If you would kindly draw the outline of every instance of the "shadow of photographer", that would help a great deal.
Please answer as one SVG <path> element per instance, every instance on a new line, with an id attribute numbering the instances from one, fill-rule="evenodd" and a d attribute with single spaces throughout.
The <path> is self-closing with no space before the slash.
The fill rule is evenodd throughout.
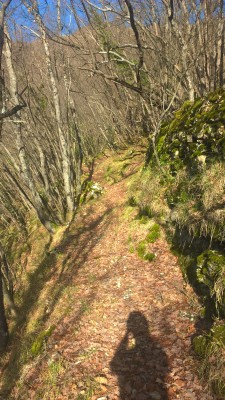
<path id="1" fill-rule="evenodd" d="M 150 336 L 148 322 L 144 315 L 138 311 L 134 311 L 130 313 L 127 322 L 127 330 L 125 335 L 118 347 L 110 364 L 111 372 L 118 376 L 118 384 L 120 392 L 120 399 L 123 400 L 168 400 L 167 390 L 164 383 L 165 377 L 168 371 L 168 360 L 165 352 L 156 340 Z"/>

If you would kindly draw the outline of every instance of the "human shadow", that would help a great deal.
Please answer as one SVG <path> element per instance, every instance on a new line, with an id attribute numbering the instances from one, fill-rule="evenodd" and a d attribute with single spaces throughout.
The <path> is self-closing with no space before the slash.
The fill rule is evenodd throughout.
<path id="1" fill-rule="evenodd" d="M 168 369 L 168 361 L 166 353 L 155 339 L 150 336 L 148 322 L 144 315 L 138 311 L 131 312 L 127 321 L 127 330 L 125 335 L 118 347 L 110 364 L 110 367 L 113 374 L 117 375 L 121 400 L 146 400 L 156 398 L 163 400 L 168 400 L 167 390 L 164 382 Z"/>

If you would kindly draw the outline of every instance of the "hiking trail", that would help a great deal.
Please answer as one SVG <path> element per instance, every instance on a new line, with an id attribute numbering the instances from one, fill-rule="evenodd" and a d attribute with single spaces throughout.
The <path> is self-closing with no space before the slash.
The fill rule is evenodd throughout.
<path id="1" fill-rule="evenodd" d="M 195 331 L 191 301 L 193 295 L 191 288 L 184 288 L 184 282 L 176 257 L 172 254 L 166 241 L 162 236 L 156 242 L 151 244 L 151 250 L 157 256 L 153 262 L 141 260 L 136 253 L 130 253 L 128 243 L 129 225 L 124 215 L 127 199 L 127 177 L 114 184 L 107 183 L 104 177 L 102 162 L 98 162 L 93 179 L 104 187 L 104 194 L 96 201 L 88 203 L 80 209 L 78 214 L 68 231 L 66 240 L 57 247 L 57 252 L 63 253 L 62 267 L 59 274 L 62 281 L 70 287 L 70 308 L 60 300 L 65 312 L 46 345 L 46 353 L 24 373 L 24 380 L 27 387 L 27 399 L 36 399 L 40 388 L 46 387 L 46 399 L 139 400 L 171 400 L 175 399 L 186 400 L 211 400 L 212 398 L 205 390 L 197 376 L 197 365 L 191 350 L 191 338 Z M 50 385 L 44 377 L 48 365 L 61 365 L 51 391 Z M 139 236 L 138 227 L 135 235 Z"/>

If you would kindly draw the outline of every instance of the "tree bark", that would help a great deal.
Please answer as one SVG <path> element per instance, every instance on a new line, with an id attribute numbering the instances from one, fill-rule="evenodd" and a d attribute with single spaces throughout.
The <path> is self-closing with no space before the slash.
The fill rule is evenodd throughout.
<path id="1" fill-rule="evenodd" d="M 3 255 L 0 247 L 0 353 L 2 353 L 5 349 L 7 345 L 9 337 L 7 320 L 6 319 L 5 312 L 4 297 L 3 293 L 2 272 L 2 268 L 3 258 L 2 260 Z"/>

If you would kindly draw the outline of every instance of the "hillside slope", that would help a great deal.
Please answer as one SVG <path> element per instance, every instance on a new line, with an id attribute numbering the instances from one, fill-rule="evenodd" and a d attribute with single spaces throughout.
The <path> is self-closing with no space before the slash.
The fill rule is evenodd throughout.
<path id="1" fill-rule="evenodd" d="M 32 305 L 26 326 L 20 332 L 21 346 L 7 355 L 2 374 L 1 399 L 65 399 L 94 400 L 101 399 L 170 400 L 177 399 L 208 400 L 212 399 L 198 380 L 196 370 L 198 366 L 192 357 L 191 338 L 195 331 L 194 323 L 196 299 L 190 288 L 184 288 L 184 282 L 176 258 L 170 251 L 162 232 L 157 240 L 149 244 L 149 248 L 156 258 L 151 262 L 139 258 L 133 248 L 144 237 L 152 225 L 151 219 L 144 224 L 137 217 L 137 212 L 127 205 L 127 187 L 144 156 L 139 155 L 129 160 L 129 164 L 119 176 L 109 182 L 110 160 L 105 158 L 99 162 L 95 169 L 94 180 L 104 187 L 104 193 L 99 199 L 90 201 L 82 207 L 79 214 L 62 239 L 46 257 L 50 257 L 50 261 L 41 275 L 46 274 L 46 281 Z M 33 344 L 27 346 L 24 357 L 24 338 L 29 326 L 36 320 L 40 323 L 36 340 L 32 335 Z M 39 348 L 37 338 L 41 339 L 40 326 L 45 334 L 44 345 Z M 54 269 L 47 273 L 50 268 Z"/>

